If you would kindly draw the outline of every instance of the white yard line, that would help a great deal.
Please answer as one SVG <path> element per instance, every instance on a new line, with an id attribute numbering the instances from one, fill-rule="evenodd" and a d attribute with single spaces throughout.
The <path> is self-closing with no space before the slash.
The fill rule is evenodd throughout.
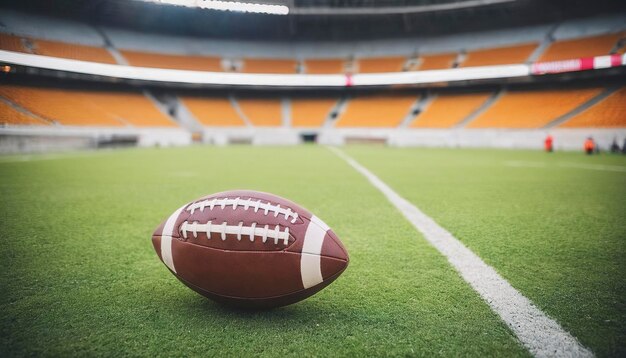
<path id="1" fill-rule="evenodd" d="M 613 165 L 591 164 L 586 164 L 570 162 L 564 162 L 556 162 L 556 166 L 560 167 L 581 169 L 601 171 L 626 172 L 626 167 L 624 166 Z M 522 167 L 545 168 L 549 168 L 549 163 L 537 161 L 505 161 L 504 165 L 512 167 Z"/>
<path id="2" fill-rule="evenodd" d="M 369 180 L 372 185 L 383 193 L 386 197 L 426 239 L 432 245 L 447 258 L 463 278 L 476 291 L 510 328 L 526 348 L 536 357 L 593 357 L 593 353 L 583 346 L 554 320 L 549 317 L 539 309 L 527 298 L 514 288 L 491 267 L 464 245 L 450 233 L 397 193 L 371 172 L 340 150 L 336 148 L 329 149 Z"/>

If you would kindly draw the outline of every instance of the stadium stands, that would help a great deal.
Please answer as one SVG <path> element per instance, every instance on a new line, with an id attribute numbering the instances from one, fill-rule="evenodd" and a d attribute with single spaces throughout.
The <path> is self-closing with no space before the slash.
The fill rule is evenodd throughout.
<path id="1" fill-rule="evenodd" d="M 112 55 L 105 48 L 98 47 L 75 44 L 70 44 L 56 41 L 40 40 L 34 40 L 34 52 L 41 55 L 86 61 L 113 64 L 117 64 Z"/>
<path id="2" fill-rule="evenodd" d="M 526 62 L 534 50 L 539 45 L 536 43 L 530 43 L 532 44 L 527 44 L 504 47 L 471 51 L 468 51 L 466 59 L 460 65 L 460 67 L 487 66 L 506 64 L 517 64 Z"/>
<path id="3" fill-rule="evenodd" d="M 79 95 L 91 105 L 100 109 L 109 115 L 129 125 L 137 127 L 176 127 L 177 125 L 164 114 L 160 112 L 153 102 L 144 95 L 140 93 L 108 92 L 83 92 Z"/>
<path id="4" fill-rule="evenodd" d="M 9 34 L 0 33 L 0 49 L 9 51 L 22 52 L 30 52 L 23 46 L 23 41 L 21 37 Z"/>
<path id="5" fill-rule="evenodd" d="M 262 127 L 277 127 L 282 125 L 282 105 L 280 100 L 274 99 L 252 99 L 249 98 L 245 99 L 237 99 L 237 102 L 241 110 L 252 125 Z"/>
<path id="6" fill-rule="evenodd" d="M 586 89 L 568 89 L 506 92 L 490 107 L 470 123 L 467 128 L 504 128 L 519 129 L 542 128 L 552 121 L 565 114 L 570 112 L 602 92 L 602 88 L 590 88 Z"/>
<path id="7" fill-rule="evenodd" d="M 416 118 L 409 126 L 413 128 L 450 128 L 456 125 L 475 111 L 490 97 L 491 93 L 477 93 L 473 94 L 444 94 L 436 96 L 428 105 L 423 112 L 419 114 Z"/>
<path id="8" fill-rule="evenodd" d="M 622 87 L 604 99 L 575 116 L 564 123 L 559 127 L 570 128 L 626 128 L 626 87 Z"/>
<path id="9" fill-rule="evenodd" d="M 45 122 L 23 112 L 19 111 L 7 103 L 0 100 L 0 125 L 49 125 L 50 123 Z"/>
<path id="10" fill-rule="evenodd" d="M 408 114 L 412 104 L 417 100 L 417 96 L 413 95 L 405 95 L 401 96 L 383 96 L 352 98 L 348 103 L 344 113 L 340 116 L 334 127 L 397 127 Z"/>
<path id="11" fill-rule="evenodd" d="M 323 125 L 330 112 L 337 103 L 337 99 L 324 98 L 322 99 L 291 99 L 291 125 L 294 127 L 319 127 Z"/>
<path id="12" fill-rule="evenodd" d="M 363 73 L 372 73 L 395 72 L 399 72 L 403 70 L 403 67 L 406 61 L 406 57 L 400 56 L 394 57 L 368 58 L 362 58 L 358 60 L 358 72 Z"/>
<path id="13" fill-rule="evenodd" d="M 420 56 L 417 63 L 411 70 L 427 70 L 446 69 L 451 68 L 454 62 L 457 57 L 457 53 L 446 53 L 448 54 L 424 55 Z"/>
<path id="14" fill-rule="evenodd" d="M 0 95 L 36 114 L 42 117 L 52 119 L 63 125 L 92 126 L 123 126 L 122 122 L 97 107 L 93 106 L 82 98 L 81 92 L 57 89 L 32 88 L 9 86 L 2 86 L 0 89 Z"/>
<path id="15" fill-rule="evenodd" d="M 174 69 L 218 72 L 222 70 L 220 57 L 197 56 L 191 55 L 181 55 L 161 54 L 144 52 L 127 50 L 121 50 L 120 52 L 130 65 L 135 66 Z"/>
<path id="16" fill-rule="evenodd" d="M 237 113 L 231 104 L 228 98 L 211 98 L 189 97 L 184 97 L 180 99 L 184 105 L 189 109 L 194 116 L 203 126 L 216 127 L 231 127 L 244 126 L 246 125 L 242 118 Z"/>
<path id="17" fill-rule="evenodd" d="M 112 55 L 104 48 L 77 44 L 73 44 L 56 41 L 34 39 L 7 34 L 0 34 L 0 49 L 11 51 L 30 53 L 41 55 L 86 61 L 115 64 L 116 62 Z"/>
<path id="18" fill-rule="evenodd" d="M 554 61 L 596 56 L 603 55 L 607 55 L 614 47 L 622 35 L 619 32 L 614 34 L 610 34 L 581 38 L 556 41 L 549 46 L 540 57 L 538 61 Z"/>
<path id="19" fill-rule="evenodd" d="M 176 125 L 171 121 L 156 108 L 144 95 L 137 93 L 107 92 L 91 92 L 61 89 L 33 88 L 13 86 L 0 86 L 0 96 L 5 98 L 39 116 L 56 121 L 61 125 L 84 126 L 119 126 L 130 125 L 140 127 L 171 127 Z"/>
<path id="20" fill-rule="evenodd" d="M 336 74 L 345 72 L 344 66 L 346 61 L 342 59 L 310 59 L 304 61 L 305 73 L 312 74 Z"/>
<path id="21" fill-rule="evenodd" d="M 297 61 L 289 59 L 245 59 L 243 62 L 243 67 L 241 72 L 250 73 L 271 73 L 278 74 L 282 73 L 284 74 L 295 73 L 297 69 Z"/>

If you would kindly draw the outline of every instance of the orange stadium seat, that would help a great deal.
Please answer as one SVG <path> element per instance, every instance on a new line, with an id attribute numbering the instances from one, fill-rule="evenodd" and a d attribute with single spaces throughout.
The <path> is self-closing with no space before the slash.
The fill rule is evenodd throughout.
<path id="1" fill-rule="evenodd" d="M 201 71 L 222 72 L 221 59 L 217 57 L 190 55 L 178 55 L 162 54 L 125 50 L 119 51 L 131 66 L 145 67 L 175 69 Z"/>
<path id="2" fill-rule="evenodd" d="M 397 127 L 402 121 L 408 113 L 412 104 L 417 100 L 417 96 L 406 95 L 402 96 L 384 96 L 355 98 L 350 100 L 345 111 L 339 118 L 335 125 L 337 127 Z"/>
<path id="3" fill-rule="evenodd" d="M 326 98 L 321 99 L 292 99 L 291 104 L 291 109 L 292 127 L 318 127 L 322 126 L 330 112 L 337 103 L 337 99 L 330 99 Z"/>
<path id="4" fill-rule="evenodd" d="M 470 128 L 541 128 L 561 116 L 573 110 L 602 92 L 602 88 L 589 88 L 587 89 L 553 90 L 522 91 L 508 92 L 501 97 L 488 109 L 480 115 L 466 127 Z"/>
<path id="5" fill-rule="evenodd" d="M 243 67 L 241 72 L 250 73 L 265 73 L 284 74 L 295 73 L 297 68 L 297 61 L 289 59 L 245 59 L 243 63 Z"/>
<path id="6" fill-rule="evenodd" d="M 40 120 L 32 116 L 17 110 L 13 107 L 4 101 L 0 101 L 0 124 L 3 125 L 49 125 L 50 123 Z"/>
<path id="7" fill-rule="evenodd" d="M 90 126 L 121 126 L 125 125 L 146 126 L 175 126 L 173 122 L 166 118 L 143 94 L 135 93 L 126 93 L 90 92 L 75 90 L 19 87 L 15 86 L 0 86 L 0 95 L 23 107 L 31 112 L 44 118 L 54 120 L 63 125 Z"/>
<path id="8" fill-rule="evenodd" d="M 274 127 L 282 125 L 282 105 L 280 100 L 276 99 L 237 99 L 239 106 L 251 123 L 255 126 L 259 126 L 263 127 L 274 126 Z"/>
<path id="9" fill-rule="evenodd" d="M 21 52 L 28 52 L 24 46 L 22 37 L 17 36 L 3 33 L 0 33 L 0 49 L 8 51 Z"/>
<path id="10" fill-rule="evenodd" d="M 537 47 L 538 43 L 530 43 L 532 44 L 527 44 L 496 48 L 468 51 L 466 59 L 461 63 L 460 67 L 488 66 L 492 65 L 511 64 L 520 64 L 526 62 L 532 53 Z"/>
<path id="11" fill-rule="evenodd" d="M 457 124 L 476 110 L 488 99 L 491 94 L 487 93 L 478 93 L 474 94 L 447 94 L 439 95 L 431 101 L 422 113 L 418 115 L 416 119 L 411 123 L 410 127 L 415 128 L 450 128 Z"/>
<path id="12" fill-rule="evenodd" d="M 346 61 L 342 59 L 310 59 L 304 61 L 305 67 L 305 73 L 310 74 L 336 74 L 345 72 L 344 66 Z"/>
<path id="13" fill-rule="evenodd" d="M 181 98 L 182 102 L 202 125 L 207 126 L 229 127 L 232 126 L 245 126 L 245 122 L 243 120 L 237 113 L 231 104 L 228 98 L 211 98 L 185 97 Z"/>
<path id="14" fill-rule="evenodd" d="M 367 58 L 358 59 L 358 72 L 365 73 L 373 73 L 396 72 L 401 72 L 406 61 L 406 58 L 402 56 L 396 57 Z"/>
<path id="15" fill-rule="evenodd" d="M 126 124 L 138 127 L 174 127 L 178 125 L 171 120 L 157 108 L 151 100 L 141 93 L 105 92 L 82 92 L 81 97 L 95 107 L 99 108 L 105 113 L 113 117 Z"/>
<path id="16" fill-rule="evenodd" d="M 577 39 L 566 40 L 562 40 L 552 43 L 540 57 L 538 60 L 539 62 L 546 61 L 554 61 L 606 55 L 611 51 L 622 35 L 618 33 L 616 34 L 612 34 L 589 37 Z"/>
<path id="17" fill-rule="evenodd" d="M 572 128 L 586 127 L 609 128 L 626 128 L 626 87 L 623 87 L 594 105 L 565 122 L 559 127 Z"/>
<path id="18" fill-rule="evenodd" d="M 417 64 L 412 70 L 427 70 L 446 69 L 451 68 L 458 54 L 452 53 L 446 53 L 448 54 L 425 55 L 419 56 L 419 60 Z"/>
<path id="19" fill-rule="evenodd" d="M 27 109 L 31 112 L 45 118 L 54 120 L 64 125 L 93 126 L 122 126 L 123 123 L 99 109 L 93 106 L 82 98 L 80 91 L 75 91 L 56 89 L 3 86 L 0 89 L 0 95 Z"/>
<path id="20" fill-rule="evenodd" d="M 116 62 L 112 55 L 105 49 L 101 47 L 88 46 L 84 45 L 72 44 L 55 41 L 41 40 L 34 40 L 34 49 L 36 54 L 55 57 L 79 60 L 112 64 L 116 64 Z"/>

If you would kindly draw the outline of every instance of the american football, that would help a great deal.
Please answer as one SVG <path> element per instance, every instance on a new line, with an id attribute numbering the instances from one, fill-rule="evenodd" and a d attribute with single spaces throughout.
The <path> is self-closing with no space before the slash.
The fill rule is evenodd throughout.
<path id="1" fill-rule="evenodd" d="M 158 227 L 152 237 L 154 247 L 161 260 L 180 281 L 198 293 L 219 302 L 249 308 L 271 308 L 295 303 L 314 294 L 335 280 L 347 267 L 349 260 L 346 250 L 338 238 L 323 221 L 291 201 L 271 194 L 252 191 L 229 191 L 206 196 L 185 205 L 177 210 Z"/>

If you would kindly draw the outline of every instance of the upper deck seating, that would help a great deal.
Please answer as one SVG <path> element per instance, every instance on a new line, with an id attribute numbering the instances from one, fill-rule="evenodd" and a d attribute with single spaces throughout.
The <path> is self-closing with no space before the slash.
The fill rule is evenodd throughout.
<path id="1" fill-rule="evenodd" d="M 607 55 L 613 48 L 621 36 L 621 33 L 612 34 L 565 40 L 560 40 L 553 43 L 543 53 L 538 60 L 539 62 L 564 60 L 596 56 Z"/>
<path id="2" fill-rule="evenodd" d="M 534 43 L 520 45 L 468 51 L 466 59 L 461 63 L 460 67 L 489 66 L 507 64 L 521 64 L 527 61 L 533 51 L 537 48 L 538 44 Z"/>
<path id="3" fill-rule="evenodd" d="M 401 72 L 406 61 L 406 57 L 402 56 L 397 56 L 393 57 L 367 58 L 362 58 L 358 60 L 358 72 L 363 73 L 373 73 L 396 72 Z"/>
<path id="4" fill-rule="evenodd" d="M 128 62 L 131 66 L 161 68 L 187 70 L 202 71 L 218 72 L 222 71 L 221 60 L 219 57 L 202 56 L 192 55 L 183 55 L 161 54 L 136 51 L 126 50 L 120 50 L 121 54 Z"/>

